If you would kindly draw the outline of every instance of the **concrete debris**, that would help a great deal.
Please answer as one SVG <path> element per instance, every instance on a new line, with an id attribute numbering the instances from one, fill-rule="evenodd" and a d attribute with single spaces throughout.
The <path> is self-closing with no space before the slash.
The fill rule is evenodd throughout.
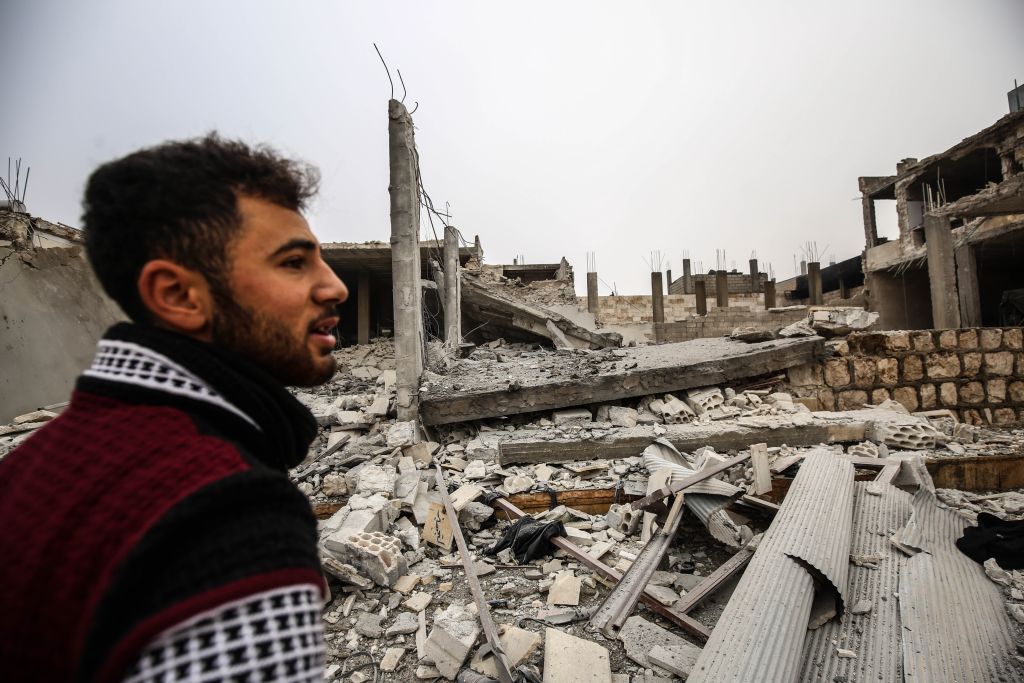
<path id="1" fill-rule="evenodd" d="M 877 313 L 865 311 L 861 308 L 844 307 L 813 310 L 810 323 L 815 332 L 827 337 L 841 336 L 856 331 L 868 330 L 876 323 L 879 317 Z"/>
<path id="2" fill-rule="evenodd" d="M 452 604 L 445 609 L 436 613 L 433 619 L 433 626 L 426 640 L 424 649 L 426 657 L 430 659 L 440 674 L 450 680 L 455 680 L 456 675 L 468 656 L 480 632 L 474 610 L 457 604 Z"/>
<path id="3" fill-rule="evenodd" d="M 544 670 L 544 683 L 608 683 L 612 681 L 609 653 L 606 648 L 594 642 L 575 637 L 556 628 L 545 628 Z"/>
<path id="4" fill-rule="evenodd" d="M 826 359 L 822 342 L 806 324 L 796 342 L 704 340 L 700 344 L 598 349 L 538 350 L 537 345 L 496 340 L 479 346 L 460 360 L 432 352 L 421 388 L 428 401 L 466 400 L 460 421 L 442 420 L 422 431 L 416 422 L 395 420 L 395 363 L 390 343 L 385 340 L 336 352 L 341 372 L 327 386 L 295 393 L 319 418 L 322 433 L 290 477 L 309 497 L 320 520 L 320 553 L 335 598 L 324 609 L 330 665 L 366 649 L 395 680 L 456 680 L 479 683 L 497 678 L 487 649 L 432 469 L 442 466 L 470 556 L 511 664 L 551 681 L 657 681 L 701 676 L 691 669 L 732 590 L 710 590 L 706 579 L 757 531 L 763 531 L 811 448 L 854 463 L 859 480 L 881 473 L 908 488 L 918 481 L 901 462 L 912 452 L 953 465 L 965 459 L 1019 457 L 1024 431 L 963 423 L 960 412 L 905 402 L 903 394 L 869 394 L 865 406 L 836 411 L 841 393 L 855 390 L 860 365 L 844 360 L 850 383 L 833 391 L 828 359 L 845 358 L 842 337 L 831 341 Z M 629 502 L 645 495 L 651 482 L 676 482 L 746 453 L 751 457 L 685 491 L 682 531 L 645 587 L 645 604 L 636 607 L 612 642 L 577 624 L 590 618 L 615 584 L 592 563 L 623 575 L 642 555 L 646 541 L 661 533 L 666 513 L 631 509 Z M 487 556 L 510 522 L 491 503 L 493 495 L 510 497 L 537 520 L 562 522 L 577 555 L 554 548 L 521 567 L 509 553 Z M 972 520 L 984 511 L 1005 519 L 1024 519 L 1024 492 L 991 490 L 979 493 L 939 487 L 937 497 Z M 846 610 L 855 628 L 868 631 L 888 613 L 886 601 L 858 592 Z M 1024 619 L 1024 574 L 991 569 L 1003 592 L 1008 621 Z M 0 456 L 46 421 L 42 413 L 0 429 Z M 849 556 L 849 570 L 884 576 L 893 564 L 881 556 Z M 679 609 L 704 626 L 703 638 L 653 619 Z M 847 649 L 866 662 L 871 654 L 853 638 L 832 643 L 829 658 Z M 845 314 L 817 321 L 820 328 L 858 322 Z M 537 622 L 562 626 L 544 631 L 543 649 Z M 1006 403 L 1014 379 L 1007 376 Z"/>
<path id="5" fill-rule="evenodd" d="M 682 638 L 659 626 L 650 622 L 639 616 L 631 616 L 624 624 L 617 637 L 622 642 L 628 657 L 645 668 L 655 664 L 648 658 L 653 649 L 659 646 L 670 653 L 674 663 L 685 667 L 686 673 L 676 675 L 688 676 L 689 672 L 700 653 L 700 649 Z"/>

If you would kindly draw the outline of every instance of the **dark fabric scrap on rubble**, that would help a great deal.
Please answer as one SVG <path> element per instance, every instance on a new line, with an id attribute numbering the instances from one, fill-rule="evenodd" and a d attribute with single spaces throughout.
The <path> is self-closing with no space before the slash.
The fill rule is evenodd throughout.
<path id="1" fill-rule="evenodd" d="M 521 564 L 546 555 L 550 552 L 550 538 L 566 535 L 563 523 L 559 521 L 549 522 L 541 522 L 527 515 L 513 523 L 495 545 L 486 551 L 488 555 L 494 555 L 507 548 L 511 548 L 517 561 Z"/>
<path id="2" fill-rule="evenodd" d="M 970 558 L 980 563 L 994 557 L 1002 569 L 1024 569 L 1024 520 L 1016 521 L 1004 521 L 992 514 L 983 512 L 978 515 L 977 525 L 965 528 L 963 536 L 956 541 L 957 547 Z"/>

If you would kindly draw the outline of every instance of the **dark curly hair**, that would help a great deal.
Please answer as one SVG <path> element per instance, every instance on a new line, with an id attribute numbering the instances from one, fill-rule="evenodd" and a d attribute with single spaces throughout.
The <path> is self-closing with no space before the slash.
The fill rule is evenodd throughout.
<path id="1" fill-rule="evenodd" d="M 153 259 L 164 258 L 205 275 L 215 297 L 231 296 L 226 277 L 229 270 L 228 245 L 242 223 L 237 207 L 237 195 L 257 197 L 299 212 L 317 192 L 319 173 L 313 166 L 283 158 L 268 146 L 251 147 L 240 141 L 223 139 L 213 132 L 201 138 L 163 143 L 97 167 L 87 181 L 83 203 L 83 224 L 87 257 L 106 293 L 136 322 L 150 322 L 150 315 L 139 295 L 136 283 L 144 264 Z"/>

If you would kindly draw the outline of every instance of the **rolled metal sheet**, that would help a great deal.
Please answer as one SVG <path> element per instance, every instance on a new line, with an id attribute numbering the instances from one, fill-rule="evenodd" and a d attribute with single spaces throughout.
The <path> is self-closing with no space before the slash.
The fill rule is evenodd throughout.
<path id="1" fill-rule="evenodd" d="M 954 545 L 970 522 L 938 501 L 931 490 L 922 486 L 913 497 L 911 519 L 901 536 L 906 546 L 921 549 L 909 559 L 899 581 L 899 605 L 902 622 L 903 663 L 906 681 L 956 681 L 960 683 L 1024 680 L 1021 671 L 1014 662 L 1015 650 L 1012 630 L 999 587 L 988 579 L 981 565 L 960 552 Z"/>
<path id="2" fill-rule="evenodd" d="M 785 500 L 753 557 L 688 678 L 691 683 L 727 681 L 752 683 L 794 681 L 801 671 L 805 639 L 810 623 L 826 618 L 827 614 L 841 615 L 848 576 L 853 500 L 853 465 L 826 450 L 816 450 L 808 454 Z"/>
<path id="3" fill-rule="evenodd" d="M 854 615 L 848 608 L 842 616 L 807 634 L 803 657 L 803 667 L 799 679 L 806 682 L 861 681 L 903 681 L 901 641 L 901 625 L 897 598 L 900 573 L 906 563 L 906 557 L 889 543 L 889 533 L 907 523 L 911 513 L 911 495 L 890 485 L 880 487 L 881 495 L 867 493 L 872 482 L 854 482 L 853 526 L 850 555 L 865 558 L 878 557 L 877 568 L 855 565 L 850 567 L 848 597 L 851 607 L 865 601 L 870 607 L 870 612 Z M 847 658 L 838 656 L 838 648 L 854 652 L 857 657 Z"/>
<path id="4" fill-rule="evenodd" d="M 737 524 L 723 509 L 744 492 L 742 489 L 715 478 L 710 478 L 687 489 L 684 498 L 684 504 L 702 523 L 716 540 L 735 548 L 742 547 L 753 535 L 752 531 L 744 525 Z M 694 469 L 671 443 L 663 439 L 658 439 L 643 452 L 643 463 L 651 474 L 667 468 L 671 473 L 668 484 L 675 483 L 695 474 L 698 470 Z"/>

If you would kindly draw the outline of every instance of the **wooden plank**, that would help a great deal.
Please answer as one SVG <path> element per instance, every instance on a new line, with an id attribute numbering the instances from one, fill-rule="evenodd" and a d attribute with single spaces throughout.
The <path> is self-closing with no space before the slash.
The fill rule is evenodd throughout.
<path id="1" fill-rule="evenodd" d="M 441 380 L 431 385 L 431 391 L 421 398 L 420 415 L 425 424 L 442 424 L 562 408 L 713 385 L 765 375 L 816 360 L 824 351 L 824 342 L 819 336 L 747 344 L 723 338 L 713 338 L 616 350 L 619 355 L 605 359 L 591 368 L 597 372 L 581 373 L 577 364 L 555 354 L 531 367 L 517 367 L 514 386 L 510 387 L 507 373 L 460 374 L 457 381 Z"/>
<path id="2" fill-rule="evenodd" d="M 579 490 L 561 491 L 555 493 L 553 506 L 551 494 L 545 493 L 530 493 L 520 494 L 508 497 L 509 502 L 531 515 L 544 512 L 554 506 L 563 505 L 590 514 L 604 514 L 612 504 L 630 503 L 641 496 L 624 493 L 622 490 L 608 488 Z M 500 509 L 496 508 L 499 518 L 508 518 Z"/>
<path id="3" fill-rule="evenodd" d="M 686 632 L 702 642 L 706 642 L 710 635 L 710 631 L 700 623 L 687 615 L 674 612 L 660 603 L 656 598 L 645 590 L 640 599 L 648 608 L 676 624 Z M 621 574 L 613 568 L 590 556 L 582 549 L 564 537 L 556 537 L 551 539 L 552 544 L 563 550 L 594 571 L 607 579 L 617 582 L 621 579 Z M 524 513 L 505 499 L 497 499 L 494 504 L 511 517 L 516 518 L 523 517 Z"/>
<path id="4" fill-rule="evenodd" d="M 937 488 L 951 488 L 969 491 L 1005 491 L 1024 488 L 1024 454 L 1013 454 L 1009 455 L 975 456 L 927 459 L 925 464 Z"/>
<path id="5" fill-rule="evenodd" d="M 449 495 L 441 466 L 437 464 L 436 469 L 437 488 L 440 493 L 446 515 L 452 520 L 451 529 L 459 551 L 468 585 L 477 608 L 479 618 L 484 634 L 493 656 L 498 679 L 502 683 L 513 683 L 508 660 L 503 648 L 475 569 L 473 555 L 470 554 L 459 524 L 456 510 Z"/>
<path id="6" fill-rule="evenodd" d="M 768 493 L 772 490 L 771 477 L 771 472 L 769 468 L 767 447 L 767 443 L 759 443 L 750 445 L 750 450 L 751 464 L 753 469 L 754 489 L 754 495 L 761 495 Z"/>

